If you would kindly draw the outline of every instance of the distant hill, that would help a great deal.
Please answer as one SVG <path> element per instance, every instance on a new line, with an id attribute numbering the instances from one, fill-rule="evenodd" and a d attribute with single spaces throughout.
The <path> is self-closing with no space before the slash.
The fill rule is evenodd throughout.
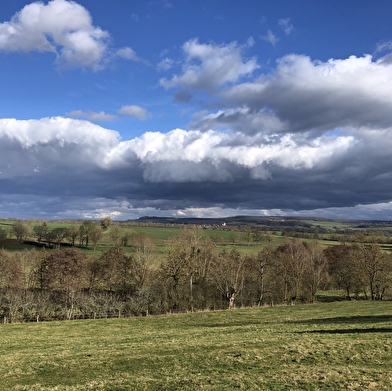
<path id="1" fill-rule="evenodd" d="M 132 221 L 138 223 L 151 224 L 194 225 L 209 226 L 248 227 L 283 230 L 285 229 L 292 230 L 317 230 L 320 232 L 325 232 L 329 230 L 338 231 L 344 231 L 357 229 L 384 230 L 388 231 L 392 229 L 392 221 L 364 220 L 345 220 L 331 219 L 316 217 L 299 217 L 277 216 L 237 216 L 220 218 L 183 218 L 167 217 L 145 216 Z"/>

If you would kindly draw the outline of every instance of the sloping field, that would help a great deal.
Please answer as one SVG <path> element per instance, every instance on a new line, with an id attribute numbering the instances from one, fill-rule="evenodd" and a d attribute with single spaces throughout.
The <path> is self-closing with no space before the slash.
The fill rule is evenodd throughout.
<path id="1" fill-rule="evenodd" d="M 392 302 L 356 302 L 352 301 L 288 307 L 274 307 L 137 318 L 0 325 L 0 390 L 232 390 L 236 389 L 251 390 L 392 390 Z"/>

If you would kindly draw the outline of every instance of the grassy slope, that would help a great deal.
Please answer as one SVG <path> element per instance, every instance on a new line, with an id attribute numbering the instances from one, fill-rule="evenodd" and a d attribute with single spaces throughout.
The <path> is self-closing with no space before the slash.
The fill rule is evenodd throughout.
<path id="1" fill-rule="evenodd" d="M 392 390 L 392 302 L 336 302 L 335 303 L 288 307 L 278 307 L 139 318 L 10 325 L 0 325 L 0 390 L 198 390 L 202 389 L 221 390 L 245 389 L 252 390 L 361 390 L 365 389 Z"/>
<path id="2" fill-rule="evenodd" d="M 207 236 L 218 235 L 222 237 L 223 242 L 217 242 L 217 247 L 220 252 L 224 249 L 229 250 L 234 247 L 244 254 L 256 254 L 262 249 L 268 246 L 277 247 L 285 242 L 286 238 L 280 235 L 280 232 L 270 227 L 272 232 L 277 233 L 271 237 L 273 238 L 270 244 L 266 238 L 257 243 L 255 242 L 247 243 L 244 235 L 242 231 L 238 231 L 238 240 L 233 247 L 230 237 L 231 232 L 227 229 L 202 229 L 203 234 Z M 130 226 L 122 225 L 121 228 L 124 232 L 137 233 L 135 234 L 145 233 L 154 243 L 158 252 L 158 256 L 164 255 L 165 251 L 165 243 L 169 238 L 177 235 L 181 232 L 181 228 L 177 227 Z M 111 247 L 113 244 L 108 231 L 104 231 L 104 235 L 94 251 L 92 244 L 87 249 L 83 247 L 81 249 L 86 255 L 99 257 L 102 251 Z M 0 243 L 0 247 L 11 252 L 21 251 L 35 247 L 34 245 L 25 243 L 19 243 L 14 240 L 7 240 Z M 319 225 L 325 227 L 329 226 L 331 227 L 350 228 L 349 224 L 344 225 L 344 223 L 332 221 L 325 221 L 313 219 L 311 220 L 302 220 L 315 228 Z M 47 226 L 51 229 L 58 227 L 69 227 L 72 223 L 60 222 L 53 222 L 49 221 Z M 0 228 L 10 229 L 14 221 L 8 220 L 0 220 Z M 318 243 L 323 247 L 339 244 L 337 241 L 319 240 Z M 382 245 L 383 250 L 392 251 L 392 244 Z M 129 246 L 124 248 L 125 252 L 131 252 L 131 247 Z M 298 239 L 313 243 L 314 239 Z M 34 237 L 28 239 L 35 241 Z M 38 223 L 34 222 L 32 226 Z M 79 227 L 80 224 L 75 224 Z"/>
<path id="3" fill-rule="evenodd" d="M 152 240 L 156 247 L 160 255 L 164 254 L 165 244 L 168 239 L 181 233 L 181 228 L 175 227 L 155 227 L 133 226 L 121 226 L 122 232 L 138 233 L 136 234 L 144 233 Z M 95 252 L 91 244 L 88 249 L 81 247 L 81 250 L 89 256 L 99 256 L 103 250 L 110 248 L 113 244 L 108 231 L 104 232 L 103 236 L 97 246 Z M 239 233 L 240 237 L 239 241 L 234 247 L 243 253 L 254 254 L 269 244 L 266 239 L 258 243 L 251 243 L 249 247 Z M 218 250 L 225 248 L 229 250 L 232 248 L 229 237 L 231 231 L 215 229 L 201 230 L 204 235 L 210 236 L 218 234 L 223 238 L 224 242 L 218 244 Z M 0 243 L 0 247 L 11 252 L 21 251 L 35 247 L 34 245 L 18 242 L 14 239 L 9 239 Z M 58 227 L 68 227 L 72 224 L 57 222 L 48 222 L 48 227 L 51 229 Z M 274 236 L 274 241 L 270 244 L 275 247 L 284 242 L 284 238 L 280 236 Z M 10 229 L 13 221 L 0 221 L 0 228 L 5 228 Z M 123 249 L 128 252 L 132 249 L 128 246 Z M 36 240 L 33 236 L 31 240 Z"/>

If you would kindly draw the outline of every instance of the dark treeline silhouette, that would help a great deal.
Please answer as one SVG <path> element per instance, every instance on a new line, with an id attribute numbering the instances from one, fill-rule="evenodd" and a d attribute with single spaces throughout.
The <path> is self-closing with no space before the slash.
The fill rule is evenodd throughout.
<path id="1" fill-rule="evenodd" d="M 79 249 L 74 247 L 26 250 L 12 254 L 0 249 L 0 317 L 3 322 L 14 322 L 143 315 L 252 306 L 304 303 L 315 302 L 317 290 L 343 289 L 347 299 L 357 298 L 383 300 L 390 286 L 392 274 L 392 259 L 390 254 L 382 251 L 378 244 L 342 244 L 329 247 L 325 251 L 318 243 L 289 240 L 277 248 L 265 248 L 255 255 L 244 255 L 233 247 L 229 250 L 218 252 L 215 243 L 199 229 L 188 228 L 166 242 L 164 259 L 158 257 L 155 246 L 147 235 L 141 234 L 132 239 L 131 253 L 125 253 L 120 238 L 116 245 L 102 252 L 99 257 L 89 258 Z"/>

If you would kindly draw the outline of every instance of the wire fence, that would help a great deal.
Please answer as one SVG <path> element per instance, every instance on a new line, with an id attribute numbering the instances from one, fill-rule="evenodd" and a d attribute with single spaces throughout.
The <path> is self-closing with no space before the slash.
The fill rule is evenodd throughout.
<path id="1" fill-rule="evenodd" d="M 121 311 L 113 311 L 109 312 L 95 312 L 86 314 L 62 314 L 50 316 L 42 316 L 38 315 L 34 316 L 25 316 L 19 315 L 9 316 L 5 316 L 1 318 L 1 324 L 20 323 L 33 323 L 57 321 L 74 320 L 89 320 L 102 319 L 125 318 L 129 318 L 137 316 L 148 316 L 150 315 L 148 311 L 138 314 L 121 313 Z"/>

